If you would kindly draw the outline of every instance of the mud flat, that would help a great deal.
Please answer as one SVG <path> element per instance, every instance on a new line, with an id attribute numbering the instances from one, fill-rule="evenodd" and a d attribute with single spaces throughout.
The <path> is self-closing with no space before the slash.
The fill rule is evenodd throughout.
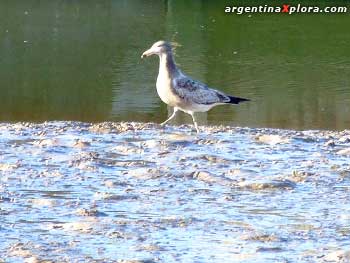
<path id="1" fill-rule="evenodd" d="M 301 131 L 223 127 L 201 127 L 202 133 L 198 135 L 191 132 L 190 126 L 170 126 L 163 128 L 151 123 L 104 123 L 94 124 L 74 122 L 49 122 L 41 124 L 23 123 L 0 123 L 0 248 L 1 262 L 350 262 L 350 131 Z"/>

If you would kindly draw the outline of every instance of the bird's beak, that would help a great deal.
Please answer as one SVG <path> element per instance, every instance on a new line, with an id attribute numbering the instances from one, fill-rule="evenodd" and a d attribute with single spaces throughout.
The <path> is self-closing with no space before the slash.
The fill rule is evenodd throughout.
<path id="1" fill-rule="evenodd" d="M 151 55 L 156 54 L 150 49 L 146 50 L 141 56 L 141 58 L 147 57 Z"/>

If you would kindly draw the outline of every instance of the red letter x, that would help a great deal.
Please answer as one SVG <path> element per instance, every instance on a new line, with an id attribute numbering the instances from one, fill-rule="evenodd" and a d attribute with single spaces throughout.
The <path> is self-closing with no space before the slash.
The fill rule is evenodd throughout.
<path id="1" fill-rule="evenodd" d="M 283 9 L 282 12 L 288 13 L 289 11 L 289 9 L 290 5 L 283 5 Z"/>

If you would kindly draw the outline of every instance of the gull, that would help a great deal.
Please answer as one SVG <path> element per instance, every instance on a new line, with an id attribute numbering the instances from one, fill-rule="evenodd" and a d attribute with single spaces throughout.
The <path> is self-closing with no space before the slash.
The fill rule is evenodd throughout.
<path id="1" fill-rule="evenodd" d="M 174 60 L 171 43 L 164 41 L 158 41 L 142 54 L 141 58 L 153 55 L 158 55 L 160 59 L 159 67 L 159 71 L 156 84 L 157 92 L 161 100 L 168 105 L 174 108 L 172 115 L 160 125 L 163 126 L 175 117 L 176 113 L 180 110 L 190 115 L 191 115 L 197 133 L 199 133 L 198 125 L 194 115 L 195 112 L 206 112 L 215 106 L 225 104 L 239 104 L 240 102 L 249 101 L 248 99 L 226 95 L 225 93 L 209 87 L 205 84 L 191 78 L 182 73 L 177 67 Z"/>

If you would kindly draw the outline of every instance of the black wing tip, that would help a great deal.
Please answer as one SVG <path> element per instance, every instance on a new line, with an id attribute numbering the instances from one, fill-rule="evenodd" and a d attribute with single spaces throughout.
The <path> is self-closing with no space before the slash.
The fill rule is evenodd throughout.
<path id="1" fill-rule="evenodd" d="M 245 101 L 250 101 L 250 99 L 242 98 L 238 97 L 228 96 L 230 99 L 231 100 L 226 103 L 234 104 L 238 104 Z"/>

